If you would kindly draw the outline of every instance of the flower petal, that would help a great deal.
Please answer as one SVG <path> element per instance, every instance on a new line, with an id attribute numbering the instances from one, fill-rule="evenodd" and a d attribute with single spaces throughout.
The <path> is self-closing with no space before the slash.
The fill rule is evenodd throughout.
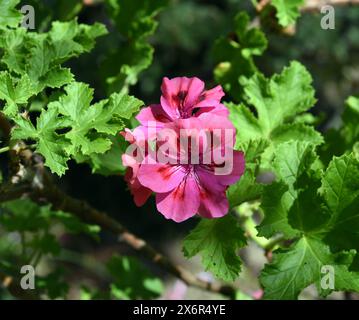
<path id="1" fill-rule="evenodd" d="M 152 164 L 149 160 L 149 157 L 146 157 L 139 170 L 138 174 L 138 178 L 141 184 L 155 192 L 158 192 L 162 193 L 171 191 L 181 183 L 186 174 L 186 170 L 183 166 L 167 164 L 157 163 Z"/>
<path id="2" fill-rule="evenodd" d="M 230 148 L 227 148 L 223 151 L 225 152 L 225 156 L 217 159 L 223 162 L 219 166 L 218 164 L 219 161 L 214 160 L 218 163 L 217 164 L 212 167 L 211 170 L 216 180 L 219 183 L 225 186 L 231 185 L 237 182 L 243 174 L 245 169 L 245 160 L 243 152 L 234 150 Z M 217 149 L 213 153 L 215 158 L 217 152 L 218 153 L 222 151 Z"/>
<path id="3" fill-rule="evenodd" d="M 155 122 L 166 123 L 171 121 L 171 120 L 165 112 L 160 104 L 154 104 L 142 109 L 136 117 L 136 118 L 141 124 L 145 126 L 147 125 L 149 121 Z"/>
<path id="4" fill-rule="evenodd" d="M 150 196 L 151 196 L 152 192 L 150 189 L 141 186 L 140 188 L 135 189 L 131 190 L 135 204 L 139 207 L 143 206 Z"/>
<path id="5" fill-rule="evenodd" d="M 201 193 L 201 201 L 200 206 L 198 210 L 198 214 L 203 217 L 206 218 L 217 218 L 225 216 L 228 212 L 229 208 L 229 204 L 225 192 L 219 194 L 215 194 L 210 192 L 206 192 L 205 194 Z"/>
<path id="6" fill-rule="evenodd" d="M 215 107 L 200 107 L 198 110 L 195 114 L 196 117 L 200 116 L 200 115 L 205 113 L 209 113 L 212 115 L 220 116 L 223 117 L 228 118 L 229 114 L 229 111 L 227 107 L 226 108 L 223 104 L 219 104 Z"/>
<path id="7" fill-rule="evenodd" d="M 166 113 L 173 119 L 184 118 L 192 116 L 191 112 L 195 104 L 198 100 L 200 96 L 204 89 L 204 83 L 199 79 L 195 77 L 191 78 L 184 77 L 180 77 L 169 79 L 165 77 L 163 80 L 161 88 L 162 92 L 161 100 L 161 104 Z"/>
<path id="8" fill-rule="evenodd" d="M 196 103 L 195 107 L 201 108 L 204 107 L 216 107 L 220 102 L 221 98 L 225 95 L 223 90 L 221 86 L 219 85 L 209 90 L 204 91 L 200 96 L 197 103 Z"/>
<path id="9" fill-rule="evenodd" d="M 133 195 L 134 201 L 137 206 L 141 206 L 145 203 L 152 193 L 153 192 L 149 189 L 141 185 L 137 177 L 137 173 L 138 167 L 136 171 L 136 169 L 132 167 L 128 167 L 124 178 L 127 183 L 131 193 Z"/>
<path id="10" fill-rule="evenodd" d="M 166 193 L 160 193 L 156 194 L 156 199 L 157 207 L 158 211 L 162 213 L 167 219 L 171 219 L 177 222 L 181 222 L 188 219 L 193 216 L 197 213 L 200 204 L 199 191 L 197 183 L 192 174 L 188 174 L 177 187 L 170 192 Z"/>
<path id="11" fill-rule="evenodd" d="M 211 173 L 199 167 L 195 169 L 198 179 L 199 188 L 200 196 L 200 205 L 198 213 L 202 216 L 208 218 L 214 218 L 221 217 L 227 214 L 229 209 L 229 205 L 228 201 L 226 197 L 226 187 L 219 183 L 215 176 Z"/>

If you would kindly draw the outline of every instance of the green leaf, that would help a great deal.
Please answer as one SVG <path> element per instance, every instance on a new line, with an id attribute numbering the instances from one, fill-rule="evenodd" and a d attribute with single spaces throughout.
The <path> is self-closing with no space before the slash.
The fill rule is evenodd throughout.
<path id="1" fill-rule="evenodd" d="M 21 23 L 22 19 L 22 14 L 15 8 L 18 4 L 21 1 L 17 0 L 2 0 L 0 3 L 0 29 L 2 29 L 8 26 L 11 27 L 16 27 Z"/>
<path id="2" fill-rule="evenodd" d="M 129 144 L 121 137 L 115 137 L 111 139 L 113 143 L 110 150 L 102 154 L 91 154 L 87 160 L 91 166 L 94 173 L 96 173 L 107 176 L 112 175 L 125 174 L 126 168 L 122 163 L 121 157 L 125 152 Z"/>
<path id="3" fill-rule="evenodd" d="M 277 233 L 281 233 L 287 238 L 291 238 L 296 236 L 300 233 L 292 227 L 288 220 L 289 209 L 290 210 L 298 195 L 297 189 L 295 184 L 299 178 L 311 168 L 316 161 L 317 157 L 313 150 L 313 145 L 305 142 L 299 142 L 294 140 L 278 145 L 275 151 L 275 157 L 273 161 L 273 166 L 278 181 L 270 185 L 264 187 L 263 191 L 261 207 L 264 213 L 264 219 L 258 228 L 260 236 L 270 237 Z"/>
<path id="4" fill-rule="evenodd" d="M 338 158 L 334 157 L 330 163 L 323 177 L 322 182 L 321 192 L 330 213 L 330 220 L 327 227 L 329 231 L 326 240 L 334 250 L 343 249 L 359 249 L 359 217 L 358 213 L 359 203 L 359 160 L 352 154 L 344 155 Z"/>
<path id="5" fill-rule="evenodd" d="M 216 41 L 213 52 L 215 61 L 217 65 L 214 71 L 216 81 L 222 84 L 226 92 L 239 101 L 243 94 L 243 89 L 239 84 L 239 80 L 240 76 L 251 77 L 257 70 L 253 60 L 253 56 L 260 55 L 264 52 L 267 46 L 267 41 L 263 32 L 257 28 L 249 28 L 249 18 L 248 14 L 244 12 L 240 12 L 234 19 L 235 39 L 229 39 L 229 37 L 222 37 Z"/>
<path id="6" fill-rule="evenodd" d="M 310 168 L 317 158 L 317 157 L 314 151 L 314 146 L 306 142 L 293 141 L 280 144 L 275 151 L 276 155 L 273 161 L 273 167 L 275 171 L 277 178 L 281 180 L 287 184 L 291 189 L 298 178 L 305 172 L 310 169 Z"/>
<path id="7" fill-rule="evenodd" d="M 51 234 L 47 233 L 44 235 L 39 236 L 41 235 L 36 234 L 29 244 L 34 250 L 38 250 L 39 251 L 43 254 L 48 254 L 57 255 L 61 252 L 61 247 L 55 236 Z"/>
<path id="8" fill-rule="evenodd" d="M 247 122 L 251 124 L 252 130 L 248 131 L 239 129 L 238 138 L 244 140 L 252 139 L 258 136 L 266 138 L 270 138 L 272 132 L 284 123 L 302 112 L 306 111 L 314 105 L 315 101 L 313 87 L 311 86 L 312 78 L 305 68 L 299 62 L 292 62 L 289 67 L 285 68 L 280 75 L 275 75 L 269 80 L 258 74 L 249 79 L 243 79 L 241 81 L 245 91 L 247 102 L 255 108 L 258 114 L 258 118 L 254 117 L 247 107 L 241 106 L 238 112 L 243 122 Z"/>
<path id="9" fill-rule="evenodd" d="M 129 86 L 136 84 L 139 73 L 146 69 L 151 65 L 154 51 L 151 45 L 147 41 L 148 36 L 152 35 L 156 29 L 158 24 L 155 17 L 158 13 L 168 2 L 168 0 L 153 1 L 149 0 L 139 1 L 126 0 L 119 2 L 111 0 L 106 0 L 107 10 L 115 26 L 123 37 L 121 42 L 116 38 L 116 42 L 121 44 L 114 49 L 114 53 L 108 56 L 101 67 L 102 71 L 110 93 L 117 91 L 128 92 Z"/>
<path id="10" fill-rule="evenodd" d="M 64 62 L 83 53 L 90 51 L 94 46 L 96 38 L 107 33 L 106 28 L 101 24 L 88 25 L 78 24 L 76 20 L 66 22 L 53 22 L 51 30 L 47 33 L 32 33 L 28 32 L 24 29 L 8 30 L 4 30 L 0 44 L 4 51 L 3 61 L 11 71 L 13 71 L 20 75 L 27 74 L 31 80 L 34 90 L 38 93 L 47 87 L 54 88 L 58 88 L 72 81 L 73 77 L 69 69 L 61 67 Z"/>
<path id="11" fill-rule="evenodd" d="M 272 263 L 266 265 L 261 274 L 260 280 L 265 290 L 265 299 L 296 299 L 300 292 L 312 283 L 320 281 L 321 276 L 320 272 L 322 265 L 326 265 L 331 262 L 329 249 L 316 239 L 308 238 L 303 237 L 288 250 L 278 250 L 274 253 Z"/>
<path id="12" fill-rule="evenodd" d="M 231 209 L 243 203 L 244 202 L 257 200 L 261 196 L 263 185 L 256 182 L 256 167 L 250 164 L 246 164 L 245 172 L 238 182 L 230 186 L 227 190 L 227 196 Z"/>
<path id="13" fill-rule="evenodd" d="M 36 93 L 32 85 L 30 78 L 25 74 L 18 80 L 13 79 L 8 72 L 4 71 L 0 73 L 0 100 L 5 100 L 6 104 L 3 113 L 10 117 L 18 113 L 18 104 L 26 104 L 29 98 Z"/>
<path id="14" fill-rule="evenodd" d="M 237 250 L 245 245 L 246 242 L 242 231 L 232 216 L 227 215 L 226 217 L 217 219 L 202 219 L 195 229 L 184 239 L 183 246 L 183 250 L 185 257 L 190 258 L 199 253 L 202 255 L 202 263 L 205 269 L 210 271 L 217 277 L 227 281 L 233 281 L 237 278 L 241 268 L 241 260 L 237 254 Z"/>
<path id="15" fill-rule="evenodd" d="M 293 229 L 288 220 L 288 213 L 293 203 L 294 199 L 288 190 L 288 186 L 283 182 L 275 182 L 264 187 L 262 197 L 261 208 L 264 214 L 264 218 L 261 224 L 257 227 L 259 236 L 269 238 L 278 233 L 282 233 L 288 239 L 298 236 L 299 232 Z"/>
<path id="16" fill-rule="evenodd" d="M 285 68 L 280 75 L 274 75 L 271 79 L 267 79 L 258 73 L 249 79 L 242 78 L 241 82 L 244 88 L 247 105 L 243 104 L 237 105 L 228 102 L 227 106 L 230 112 L 230 119 L 233 123 L 236 129 L 236 138 L 237 144 L 246 142 L 251 140 L 262 139 L 270 142 L 267 148 L 261 157 L 261 168 L 266 169 L 272 169 L 270 164 L 274 154 L 276 146 L 287 141 L 296 140 L 310 143 L 317 146 L 323 142 L 322 136 L 311 126 L 304 123 L 296 122 L 296 117 L 312 107 L 315 101 L 314 96 L 314 90 L 311 85 L 312 80 L 310 75 L 302 65 L 297 62 L 292 62 L 289 67 Z M 250 110 L 249 105 L 256 110 L 256 115 Z"/>
<path id="17" fill-rule="evenodd" d="M 17 125 L 12 132 L 12 139 L 32 139 L 36 141 L 36 151 L 44 156 L 45 160 L 45 165 L 49 167 L 51 171 L 61 176 L 67 169 L 67 162 L 70 157 L 65 151 L 66 149 L 70 147 L 70 142 L 62 135 L 57 134 L 56 130 L 63 128 L 63 121 L 58 116 L 57 109 L 51 108 L 47 110 L 43 110 L 37 120 L 36 129 L 29 120 L 19 117 L 14 120 Z"/>
<path id="18" fill-rule="evenodd" d="M 25 69 L 28 57 L 27 56 L 29 52 L 28 47 L 30 44 L 33 45 L 33 39 L 29 35 L 24 28 L 18 28 L 14 30 L 8 29 L 1 31 L 0 46 L 3 50 L 3 55 L 1 59 L 3 63 L 7 66 L 9 70 L 21 75 Z"/>
<path id="19" fill-rule="evenodd" d="M 343 123 L 343 135 L 349 147 L 350 146 L 359 141 L 359 128 L 358 124 L 359 120 L 359 98 L 351 96 L 347 99 L 346 103 L 346 107 L 342 117 Z"/>
<path id="20" fill-rule="evenodd" d="M 111 285 L 111 293 L 118 299 L 152 299 L 158 297 L 163 291 L 163 286 L 160 279 L 152 275 L 133 257 L 122 257 L 114 255 L 107 264 L 107 268 L 114 280 L 114 281 Z"/>
<path id="21" fill-rule="evenodd" d="M 83 222 L 78 218 L 68 213 L 62 212 L 63 211 L 58 211 L 53 213 L 53 218 L 60 221 L 65 227 L 67 232 L 75 234 L 87 234 L 92 237 L 96 240 L 99 240 L 99 233 L 101 230 L 100 226 L 96 225 L 90 225 Z"/>
<path id="22" fill-rule="evenodd" d="M 275 252 L 272 263 L 267 265 L 264 269 L 261 276 L 261 282 L 265 289 L 265 298 L 272 299 L 295 299 L 302 290 L 312 283 L 316 283 L 321 295 L 327 295 L 331 290 L 323 289 L 320 285 L 323 275 L 321 270 L 323 266 L 330 266 L 334 269 L 335 283 L 335 290 L 358 291 L 358 273 L 350 271 L 348 266 L 352 263 L 338 258 L 344 253 L 339 250 L 358 249 L 358 235 L 359 221 L 357 211 L 359 204 L 359 162 L 353 154 L 348 154 L 338 158 L 334 157 L 324 174 L 316 164 L 318 160 L 311 145 L 292 141 L 278 146 L 274 163 L 279 181 L 265 188 L 261 207 L 265 213 L 265 217 L 260 228 L 260 235 L 271 236 L 276 232 L 280 232 L 290 239 L 300 238 L 288 249 L 281 249 Z"/>
<path id="23" fill-rule="evenodd" d="M 112 0 L 106 0 L 108 11 L 119 31 L 127 37 L 137 39 L 149 36 L 153 33 L 158 23 L 153 19 L 160 9 L 168 3 L 168 0 L 157 0 L 159 1 L 144 0 L 140 2 L 136 2 L 129 0 L 123 0 L 120 4 Z"/>
<path id="24" fill-rule="evenodd" d="M 46 229 L 48 225 L 48 222 L 44 214 L 48 207 L 40 207 L 36 204 L 29 200 L 23 199 L 19 199 L 17 200 L 9 201 L 1 204 L 0 224 L 5 227 L 8 232 L 37 231 L 41 229 Z"/>
<path id="25" fill-rule="evenodd" d="M 243 175 L 240 179 L 236 184 L 230 186 L 227 191 L 227 195 L 231 208 L 239 205 L 244 202 L 258 199 L 261 196 L 263 185 L 256 182 L 257 172 L 258 166 L 260 159 L 261 155 L 268 145 L 268 141 L 261 139 L 256 140 L 250 140 L 245 143 L 239 144 L 238 149 L 244 151 L 246 166 L 245 171 Z"/>
<path id="26" fill-rule="evenodd" d="M 71 141 L 71 146 L 66 150 L 70 154 L 76 154 L 79 150 L 85 155 L 89 155 L 92 153 L 103 153 L 110 149 L 112 142 L 109 138 L 98 135 L 91 135 L 92 132 L 114 135 L 124 128 L 123 118 L 129 118 L 133 112 L 138 110 L 142 102 L 136 98 L 123 94 L 113 94 L 108 101 L 104 100 L 90 106 L 91 101 L 93 97 L 93 90 L 89 88 L 86 84 L 76 82 L 69 85 L 65 88 L 66 95 L 61 97 L 58 102 L 54 102 L 52 106 L 57 108 L 60 113 L 66 118 L 66 124 L 72 129 L 64 135 Z"/>
<path id="27" fill-rule="evenodd" d="M 271 3 L 276 9 L 277 13 L 275 14 L 279 21 L 279 24 L 283 26 L 284 27 L 286 27 L 291 24 L 295 23 L 296 19 L 300 16 L 300 10 L 299 12 L 300 7 L 304 4 L 304 0 L 272 0 Z"/>
<path id="28" fill-rule="evenodd" d="M 327 246 L 321 241 L 314 237 L 303 237 L 287 249 L 281 249 L 274 252 L 272 263 L 266 265 L 261 274 L 260 280 L 265 290 L 264 299 L 296 299 L 301 291 L 313 283 L 317 285 L 318 291 L 323 295 L 327 295 L 329 292 L 321 287 L 321 281 L 326 273 L 322 273 L 322 267 L 328 266 L 333 268 L 334 274 L 334 290 L 339 290 L 358 291 L 358 274 L 348 271 L 346 264 L 338 264 Z"/>
<path id="29" fill-rule="evenodd" d="M 66 299 L 69 289 L 69 285 L 65 282 L 64 277 L 65 272 L 63 268 L 59 268 L 45 276 L 36 276 L 36 288 L 41 291 L 45 293 L 50 299 L 59 299 L 57 298 Z"/>
<path id="30" fill-rule="evenodd" d="M 321 145 L 324 141 L 322 135 L 311 126 L 309 126 L 303 123 L 293 123 L 281 125 L 272 131 L 271 135 L 271 139 L 274 146 L 287 141 L 292 140 L 305 141 L 310 143 L 314 145 Z"/>
<path id="31" fill-rule="evenodd" d="M 323 202 L 323 199 L 318 191 L 320 184 L 320 180 L 312 177 L 306 177 L 300 179 L 306 182 L 301 181 L 298 187 L 297 196 L 292 205 L 288 213 L 288 220 L 291 226 L 297 230 L 299 230 L 307 234 L 312 233 L 322 233 L 324 225 L 328 221 L 329 217 L 328 211 Z"/>
<path id="32" fill-rule="evenodd" d="M 140 108 L 144 103 L 138 99 L 123 93 L 114 93 L 109 97 L 108 108 L 109 112 L 124 119 L 130 120 L 133 115 L 134 114 L 138 112 Z"/>
<path id="33" fill-rule="evenodd" d="M 119 154 L 116 149 L 103 158 L 92 157 L 93 154 L 102 154 L 109 150 L 115 140 L 114 136 L 125 127 L 124 120 L 128 120 L 134 112 L 138 111 L 143 102 L 131 96 L 115 93 L 107 100 L 102 100 L 92 106 L 93 90 L 83 83 L 74 82 L 65 87 L 66 94 L 62 95 L 59 99 L 48 104 L 47 109 L 43 109 L 38 119 L 35 128 L 30 120 L 19 116 L 14 119 L 16 126 L 12 132 L 12 139 L 25 139 L 36 140 L 36 151 L 45 157 L 45 165 L 49 167 L 52 172 L 62 175 L 67 169 L 67 162 L 71 156 L 79 161 L 87 157 L 91 157 L 96 170 L 100 170 L 102 166 L 113 166 L 108 170 L 115 170 L 121 163 L 121 158 L 113 159 Z M 111 161 L 117 161 L 118 165 L 108 163 Z M 123 171 L 122 166 L 118 169 Z"/>
<path id="34" fill-rule="evenodd" d="M 347 152 L 355 151 L 355 145 L 358 145 L 359 139 L 359 131 L 357 123 L 359 122 L 359 98 L 352 96 L 346 100 L 345 108 L 342 117 L 342 125 L 339 130 L 331 129 L 328 130 L 325 135 L 325 139 L 326 143 L 322 146 L 320 152 L 321 158 L 324 163 L 328 164 L 331 160 L 333 156 L 340 156 Z"/>
<path id="35" fill-rule="evenodd" d="M 92 25 L 78 24 L 76 19 L 68 22 L 62 22 L 56 21 L 52 23 L 52 27 L 48 34 L 49 38 L 53 44 L 54 48 L 54 59 L 59 60 L 66 60 L 71 57 L 80 55 L 81 53 L 90 52 L 93 48 L 95 44 L 95 39 L 108 33 L 106 28 L 103 24 L 97 23 Z"/>

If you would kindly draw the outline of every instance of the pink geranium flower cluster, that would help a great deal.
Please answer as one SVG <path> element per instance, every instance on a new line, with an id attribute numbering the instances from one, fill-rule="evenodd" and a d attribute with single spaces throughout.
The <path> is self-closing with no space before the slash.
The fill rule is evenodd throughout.
<path id="1" fill-rule="evenodd" d="M 227 109 L 220 101 L 224 94 L 220 85 L 210 90 L 205 90 L 203 81 L 197 78 L 178 77 L 173 79 L 164 78 L 161 88 L 162 92 L 160 104 L 151 105 L 141 110 L 136 118 L 140 122 L 140 126 L 131 131 L 127 129 L 122 134 L 130 144 L 129 150 L 122 157 L 123 164 L 128 167 L 125 177 L 134 199 L 136 205 L 140 206 L 144 204 L 152 193 L 155 192 L 157 208 L 166 218 L 179 222 L 183 221 L 197 214 L 206 218 L 218 218 L 227 214 L 229 207 L 225 189 L 239 180 L 244 171 L 245 165 L 244 157 L 242 152 L 233 150 L 235 142 L 235 129 L 228 118 L 229 113 Z"/>

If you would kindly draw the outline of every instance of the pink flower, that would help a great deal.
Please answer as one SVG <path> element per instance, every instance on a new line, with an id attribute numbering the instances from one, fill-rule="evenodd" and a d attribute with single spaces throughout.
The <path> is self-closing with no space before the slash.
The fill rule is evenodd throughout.
<path id="1" fill-rule="evenodd" d="M 197 214 L 206 218 L 218 218 L 227 214 L 229 207 L 226 192 L 229 185 L 236 183 L 244 172 L 245 164 L 243 153 L 233 150 L 235 141 L 235 129 L 228 118 L 229 113 L 227 109 L 220 101 L 224 94 L 221 85 L 209 90 L 204 90 L 204 83 L 198 78 L 179 77 L 172 79 L 164 78 L 161 88 L 162 92 L 160 104 L 151 105 L 141 110 L 136 118 L 141 124 L 132 131 L 126 129 L 126 140 L 130 142 L 130 147 L 135 147 L 135 152 L 124 154 L 122 158 L 123 164 L 129 167 L 126 173 L 125 178 L 134 197 L 136 205 L 141 206 L 148 199 L 152 192 L 156 192 L 156 200 L 157 208 L 166 218 L 179 222 L 183 221 Z"/>
<path id="2" fill-rule="evenodd" d="M 138 158 L 143 159 L 146 155 L 145 153 L 141 154 L 137 154 L 137 152 L 133 155 L 124 153 L 122 156 L 122 161 L 123 165 L 128 167 L 124 178 L 127 183 L 131 193 L 134 197 L 134 201 L 137 206 L 141 206 L 145 203 L 152 193 L 152 191 L 142 185 L 139 181 L 137 177 L 141 162 Z M 145 141 L 137 142 L 135 136 L 135 134 L 128 129 L 125 129 L 125 132 L 121 132 L 121 135 L 132 145 L 136 145 L 136 151 L 139 150 L 145 152 L 146 147 L 145 145 Z M 133 131 L 136 132 L 136 129 Z"/>
<path id="3" fill-rule="evenodd" d="M 179 119 L 166 126 L 166 129 L 170 129 L 178 134 L 174 142 L 171 138 L 169 144 L 174 148 L 180 150 L 171 155 L 177 157 L 174 162 L 164 163 L 152 158 L 150 154 L 146 157 L 139 168 L 138 175 L 139 182 L 156 193 L 157 208 L 167 219 L 171 219 L 177 222 L 181 222 L 197 214 L 207 218 L 216 218 L 224 216 L 228 212 L 229 206 L 226 194 L 226 190 L 228 186 L 238 181 L 244 170 L 245 166 L 243 152 L 233 151 L 235 130 L 228 119 L 214 115 L 207 114 L 200 118 Z M 198 156 L 195 163 L 191 162 L 193 151 L 190 146 L 187 150 L 182 143 L 190 138 L 198 142 Z M 223 143 L 224 139 L 222 135 L 223 130 L 228 130 L 227 138 L 229 142 Z M 188 163 L 181 162 L 185 157 Z M 163 135 L 163 131 L 160 131 L 159 136 Z M 202 135 L 203 131 L 210 134 Z M 188 156 L 183 157 L 183 152 Z"/>
<path id="4" fill-rule="evenodd" d="M 157 129 L 161 129 L 164 125 L 177 119 L 184 119 L 192 117 L 198 117 L 205 113 L 209 113 L 227 117 L 229 114 L 228 110 L 220 101 L 224 94 L 221 86 L 217 86 L 209 90 L 204 90 L 204 82 L 197 78 L 178 77 L 171 79 L 164 77 L 161 87 L 162 93 L 160 104 L 154 104 L 142 109 L 136 118 L 143 127 L 148 127 L 150 122 Z"/>

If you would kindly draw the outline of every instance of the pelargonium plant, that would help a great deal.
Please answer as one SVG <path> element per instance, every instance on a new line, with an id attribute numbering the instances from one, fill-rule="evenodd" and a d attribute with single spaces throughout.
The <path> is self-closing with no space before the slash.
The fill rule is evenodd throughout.
<path id="1" fill-rule="evenodd" d="M 141 306 L 151 299 L 191 299 L 199 297 L 235 299 L 357 299 L 359 290 L 359 101 L 357 89 L 358 69 L 355 21 L 359 20 L 358 1 L 342 1 L 340 14 L 322 16 L 322 4 L 331 12 L 340 1 L 224 1 L 179 1 L 157 0 L 92 0 L 80 1 L 0 0 L 0 299 L 141 299 Z M 193 307 L 191 311 L 210 315 L 213 309 Z M 202 270 L 190 259 L 199 254 Z M 234 12 L 252 5 L 256 10 Z M 295 24 L 304 11 L 306 18 Z M 352 95 L 341 103 L 350 90 Z M 183 74 L 199 76 L 172 77 Z M 202 291 L 188 290 L 190 286 Z"/>

